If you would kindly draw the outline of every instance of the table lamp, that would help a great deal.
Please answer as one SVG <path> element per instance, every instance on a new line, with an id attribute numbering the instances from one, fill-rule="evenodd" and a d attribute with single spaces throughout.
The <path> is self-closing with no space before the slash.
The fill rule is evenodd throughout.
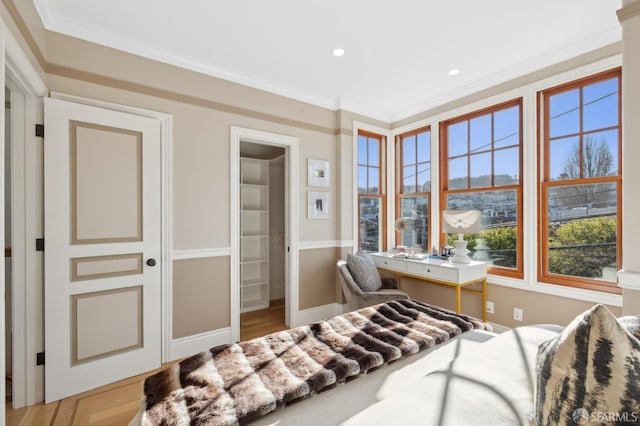
<path id="1" fill-rule="evenodd" d="M 443 213 L 443 231 L 446 233 L 458 233 L 458 240 L 454 241 L 455 247 L 454 255 L 451 259 L 451 262 L 467 264 L 472 261 L 468 256 L 467 243 L 464 239 L 463 233 L 480 233 L 480 223 L 481 211 L 477 210 L 445 210 Z"/>

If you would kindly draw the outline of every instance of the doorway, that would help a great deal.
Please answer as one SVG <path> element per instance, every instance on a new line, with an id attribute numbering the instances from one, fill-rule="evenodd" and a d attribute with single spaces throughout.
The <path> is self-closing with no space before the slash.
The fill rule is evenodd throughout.
<path id="1" fill-rule="evenodd" d="M 39 176 L 33 169 L 34 163 L 27 160 L 40 158 L 42 145 L 32 132 L 39 104 L 30 88 L 11 65 L 7 64 L 5 79 L 5 120 L 4 173 L 5 183 L 4 187 L 5 279 L 5 364 L 5 391 L 10 397 L 12 407 L 17 408 L 37 402 L 42 383 L 42 368 L 31 362 L 42 349 L 41 334 L 27 332 L 28 325 L 42 322 L 42 311 L 26 301 L 38 300 L 33 298 L 34 290 L 42 287 L 42 278 L 38 273 L 42 267 L 42 252 L 37 252 L 27 242 L 40 237 L 42 215 L 40 210 L 36 207 L 38 200 L 35 196 L 40 181 Z"/>
<path id="2" fill-rule="evenodd" d="M 235 342 L 274 331 L 296 326 L 299 306 L 298 299 L 298 180 L 291 177 L 298 176 L 298 138 L 236 127 L 231 127 L 230 153 L 231 169 L 230 191 L 231 199 L 230 224 L 231 268 L 230 273 L 231 341 Z M 272 326 L 264 328 L 267 318 L 272 316 Z M 263 328 L 247 329 L 252 323 Z M 245 331 L 241 334 L 241 321 L 245 326 Z M 284 324 L 281 316 L 284 309 Z"/>
<path id="3" fill-rule="evenodd" d="M 240 334 L 240 340 L 247 340 L 287 328 L 285 321 L 285 252 L 286 248 L 285 211 L 285 148 L 242 141 L 240 145 Z"/>

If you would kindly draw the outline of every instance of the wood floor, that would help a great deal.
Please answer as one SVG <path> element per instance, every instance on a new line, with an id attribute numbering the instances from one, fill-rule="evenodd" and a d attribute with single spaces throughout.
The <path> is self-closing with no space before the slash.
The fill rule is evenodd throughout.
<path id="1" fill-rule="evenodd" d="M 241 314 L 240 323 L 241 333 L 241 340 L 247 340 L 274 332 L 284 330 L 288 328 L 285 324 L 285 302 L 283 298 L 278 300 L 271 300 L 269 308 L 245 313 Z"/>
<path id="2" fill-rule="evenodd" d="M 46 405 L 41 403 L 36 405 L 15 410 L 10 408 L 10 404 L 6 404 L 6 426 L 25 426 L 54 425 L 58 426 L 77 425 L 127 425 L 139 409 L 142 393 L 142 383 L 145 378 L 160 370 L 159 369 L 55 402 Z M 246 340 L 288 328 L 284 323 L 284 300 L 273 301 L 268 309 L 241 314 L 241 340 Z M 163 364 L 162 370 L 174 363 Z"/>

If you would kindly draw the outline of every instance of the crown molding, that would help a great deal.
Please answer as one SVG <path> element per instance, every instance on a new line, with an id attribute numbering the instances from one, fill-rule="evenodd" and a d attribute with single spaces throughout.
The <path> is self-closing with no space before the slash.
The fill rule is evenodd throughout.
<path id="1" fill-rule="evenodd" d="M 434 97 L 423 103 L 399 111 L 392 115 L 392 122 L 396 122 L 460 99 L 473 94 L 524 76 L 600 48 L 620 41 L 622 37 L 621 28 L 618 26 L 607 31 L 556 50 L 551 53 L 494 74 L 449 92 Z"/>
<path id="2" fill-rule="evenodd" d="M 254 78 L 219 67 L 209 65 L 178 55 L 170 54 L 158 48 L 124 36 L 120 34 L 109 32 L 72 20 L 61 17 L 45 0 L 35 0 L 36 9 L 40 15 L 46 29 L 55 32 L 149 59 L 197 72 L 249 87 L 335 111 L 337 100 L 308 95 L 309 94 L 260 81 Z"/>
<path id="3" fill-rule="evenodd" d="M 517 78 L 621 40 L 621 27 L 617 27 L 570 45 L 538 58 L 504 70 L 452 91 L 438 95 L 416 105 L 393 112 L 372 108 L 344 98 L 336 99 L 315 96 L 297 90 L 289 89 L 219 67 L 212 66 L 178 55 L 172 55 L 154 46 L 148 45 L 121 35 L 108 32 L 60 16 L 49 0 L 34 0 L 34 4 L 46 29 L 153 60 L 204 74 L 323 108 L 333 111 L 345 110 L 390 124 L 402 120 Z M 640 1 L 619 10 L 618 15 L 621 20 L 640 14 Z"/>
<path id="4" fill-rule="evenodd" d="M 620 22 L 622 23 L 627 20 L 640 15 L 640 2 L 636 2 L 622 8 L 617 11 L 617 15 Z"/>

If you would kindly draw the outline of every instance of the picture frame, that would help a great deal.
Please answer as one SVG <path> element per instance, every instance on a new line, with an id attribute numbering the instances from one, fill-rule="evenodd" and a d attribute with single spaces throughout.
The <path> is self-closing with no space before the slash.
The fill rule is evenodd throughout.
<path id="1" fill-rule="evenodd" d="M 308 161 L 308 186 L 321 187 L 330 187 L 330 164 L 328 160 L 313 159 L 309 158 Z"/>
<path id="2" fill-rule="evenodd" d="M 308 191 L 308 206 L 307 217 L 310 219 L 328 219 L 330 210 L 329 197 L 329 191 Z"/>

